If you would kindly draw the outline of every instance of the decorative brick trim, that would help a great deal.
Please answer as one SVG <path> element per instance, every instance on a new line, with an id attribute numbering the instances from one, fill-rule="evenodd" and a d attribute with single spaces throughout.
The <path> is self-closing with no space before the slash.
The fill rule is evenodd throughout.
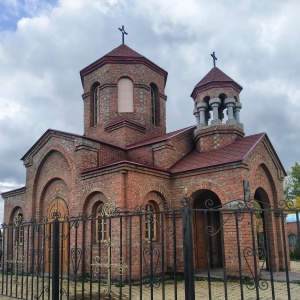
<path id="1" fill-rule="evenodd" d="M 87 92 L 82 94 L 82 99 L 85 100 L 85 98 L 91 97 L 90 96 L 90 92 Z"/>
<path id="2" fill-rule="evenodd" d="M 1 193 L 1 196 L 5 199 L 11 197 L 18 196 L 16 195 L 21 195 L 26 193 L 26 188 L 24 185 L 24 187 L 13 190 L 6 192 Z"/>
<path id="3" fill-rule="evenodd" d="M 130 120 L 122 120 L 115 122 L 106 126 L 104 131 L 111 132 L 118 129 L 125 127 L 142 132 L 144 132 L 146 131 L 146 127 L 142 125 L 137 123 Z"/>
<path id="4" fill-rule="evenodd" d="M 168 171 L 160 170 L 157 168 L 148 166 L 144 166 L 133 162 L 127 162 L 122 161 L 114 164 L 111 164 L 107 166 L 103 166 L 95 169 L 83 171 L 81 174 L 81 179 L 84 180 L 113 173 L 128 171 L 138 172 L 139 173 L 152 175 L 163 178 L 170 179 L 170 174 Z"/>

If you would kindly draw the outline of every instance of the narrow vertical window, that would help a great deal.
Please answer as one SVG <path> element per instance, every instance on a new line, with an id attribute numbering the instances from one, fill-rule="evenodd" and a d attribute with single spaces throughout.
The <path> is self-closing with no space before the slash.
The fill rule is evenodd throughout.
<path id="1" fill-rule="evenodd" d="M 151 240 L 156 240 L 156 215 L 155 213 L 156 211 L 153 203 L 149 202 L 148 202 L 145 208 L 146 208 L 145 223 L 145 239 L 148 240 L 153 239 Z"/>
<path id="2" fill-rule="evenodd" d="M 95 125 L 99 123 L 99 110 L 100 96 L 99 85 L 97 85 L 94 90 L 93 95 L 93 125 Z"/>
<path id="3" fill-rule="evenodd" d="M 118 82 L 118 112 L 133 112 L 133 82 L 128 78 L 121 78 Z"/>
<path id="4" fill-rule="evenodd" d="M 17 217 L 15 218 L 17 218 L 16 227 L 17 225 L 16 230 L 16 243 L 18 243 L 18 245 L 22 245 L 23 244 L 24 234 L 24 228 L 22 224 L 23 220 L 23 215 L 22 213 L 18 213 Z"/>
<path id="5" fill-rule="evenodd" d="M 155 110 L 156 112 L 155 105 L 155 93 L 151 85 L 150 89 L 151 87 L 151 124 L 156 125 L 156 121 Z"/>
<path id="6" fill-rule="evenodd" d="M 96 213 L 96 223 L 95 221 L 96 226 L 95 231 L 96 235 L 96 239 L 94 239 L 98 242 L 105 241 L 106 239 L 107 232 L 106 219 L 105 220 L 103 213 L 102 215 L 103 207 L 103 203 L 101 203 L 97 206 Z"/>
<path id="7" fill-rule="evenodd" d="M 159 91 L 157 86 L 153 83 L 151 83 L 150 86 L 150 118 L 151 124 L 158 126 L 159 126 L 160 120 L 160 114 Z"/>

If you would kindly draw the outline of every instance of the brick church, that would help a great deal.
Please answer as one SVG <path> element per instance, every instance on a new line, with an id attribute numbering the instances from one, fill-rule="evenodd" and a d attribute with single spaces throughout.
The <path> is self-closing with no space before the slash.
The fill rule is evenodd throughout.
<path id="1" fill-rule="evenodd" d="M 244 198 L 243 181 L 248 181 L 250 188 L 250 199 L 257 199 L 265 207 L 276 207 L 283 197 L 283 182 L 285 171 L 266 133 L 261 133 L 245 136 L 240 117 L 242 102 L 240 98 L 241 86 L 215 66 L 195 86 L 191 92 L 194 108 L 196 125 L 166 133 L 166 101 L 165 88 L 168 74 L 165 70 L 124 44 L 122 44 L 80 71 L 83 92 L 82 97 L 84 105 L 84 135 L 74 134 L 51 129 L 47 130 L 22 158 L 26 171 L 26 182 L 24 187 L 1 194 L 5 202 L 4 223 L 12 222 L 17 215 L 26 221 L 47 217 L 56 209 L 65 214 L 94 213 L 111 199 L 119 206 L 132 211 L 139 204 L 154 212 L 162 209 L 161 203 L 166 203 L 173 209 L 181 208 L 180 199 L 185 194 L 193 199 L 192 208 L 205 209 L 205 200 L 210 199 L 215 207 L 220 207 L 231 201 Z M 207 267 L 203 221 L 203 214 L 196 212 L 194 219 L 195 269 Z M 274 216 L 269 234 L 274 242 L 274 253 L 282 252 L 283 242 L 282 235 Z M 220 267 L 222 263 L 220 239 L 215 237 L 212 241 L 211 267 Z M 279 257 L 275 255 L 273 265 L 274 270 L 283 269 L 283 263 Z M 212 224 L 219 221 L 210 215 Z"/>

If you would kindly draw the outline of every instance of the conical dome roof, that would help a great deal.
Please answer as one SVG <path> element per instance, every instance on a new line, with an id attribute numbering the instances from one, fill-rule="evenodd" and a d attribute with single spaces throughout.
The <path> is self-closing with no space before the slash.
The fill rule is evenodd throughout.
<path id="1" fill-rule="evenodd" d="M 199 83 L 195 86 L 191 95 L 191 97 L 195 98 L 198 92 L 204 91 L 205 90 L 209 88 L 215 87 L 217 88 L 219 87 L 230 86 L 235 89 L 239 94 L 243 88 L 241 85 L 240 85 L 227 75 L 218 68 L 214 66 L 209 72 Z"/>
<path id="2" fill-rule="evenodd" d="M 85 76 L 104 65 L 108 63 L 113 64 L 136 64 L 140 63 L 145 65 L 165 77 L 165 81 L 166 83 L 168 73 L 164 70 L 145 57 L 124 44 L 120 45 L 99 59 L 80 71 L 81 80 Z"/>
<path id="3" fill-rule="evenodd" d="M 143 56 L 126 45 L 125 44 L 121 44 L 121 45 L 117 47 L 105 55 L 103 56 L 106 57 L 129 57 L 144 58 L 144 56 Z"/>

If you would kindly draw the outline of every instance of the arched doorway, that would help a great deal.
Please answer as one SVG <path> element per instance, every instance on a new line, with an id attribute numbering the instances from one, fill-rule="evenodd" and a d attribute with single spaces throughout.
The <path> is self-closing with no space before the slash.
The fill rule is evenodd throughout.
<path id="1" fill-rule="evenodd" d="M 256 220 L 255 219 L 256 224 L 257 246 L 258 247 L 259 259 L 261 261 L 265 261 L 266 263 L 265 265 L 266 269 L 269 269 L 269 257 L 268 253 L 269 249 L 269 244 L 268 240 L 272 241 L 272 234 L 271 230 L 272 226 L 272 216 L 271 212 L 267 210 L 270 206 L 268 196 L 266 192 L 263 188 L 258 188 L 255 192 L 254 197 L 255 201 L 254 204 L 259 211 L 255 214 Z"/>
<path id="2" fill-rule="evenodd" d="M 222 206 L 220 200 L 216 194 L 209 190 L 201 190 L 192 195 L 194 199 L 193 210 L 193 225 L 194 245 L 195 265 L 195 269 L 207 269 L 208 267 L 213 268 L 219 268 L 223 267 L 221 238 L 220 223 L 220 212 L 217 210 Z M 211 234 L 207 234 L 208 230 L 212 230 Z"/>
<path id="3" fill-rule="evenodd" d="M 60 255 L 59 259 L 60 263 L 60 272 L 62 275 L 67 273 L 68 255 L 68 250 L 67 239 L 62 237 L 67 235 L 68 224 L 64 221 L 64 217 L 68 214 L 68 210 L 66 202 L 62 198 L 57 198 L 51 202 L 47 212 L 47 216 L 49 224 L 47 226 L 47 234 L 48 238 L 46 245 L 46 272 L 48 269 L 51 274 L 52 270 L 52 238 L 53 238 L 52 234 L 53 230 L 52 226 L 53 218 L 53 213 L 58 212 L 59 216 L 58 220 L 60 221 L 60 230 L 59 251 Z"/>

